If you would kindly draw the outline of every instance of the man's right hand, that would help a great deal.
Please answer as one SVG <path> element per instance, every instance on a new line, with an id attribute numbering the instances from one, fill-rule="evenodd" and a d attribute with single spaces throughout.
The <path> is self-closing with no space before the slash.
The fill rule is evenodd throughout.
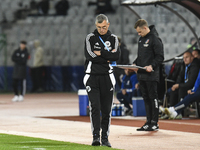
<path id="1" fill-rule="evenodd" d="M 190 90 L 188 90 L 187 93 L 189 94 L 193 94 L 195 93 Z"/>

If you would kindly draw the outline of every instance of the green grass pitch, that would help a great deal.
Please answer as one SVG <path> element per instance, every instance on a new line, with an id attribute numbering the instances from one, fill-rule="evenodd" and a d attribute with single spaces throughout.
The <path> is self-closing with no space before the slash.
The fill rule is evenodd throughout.
<path id="1" fill-rule="evenodd" d="M 0 134 L 0 150 L 108 150 L 112 148 L 100 146 L 92 146 L 88 145 L 78 144 L 67 142 L 58 141 L 50 140 L 39 138 L 35 138 L 22 136 L 5 134 Z M 117 150 L 116 148 L 115 150 Z"/>

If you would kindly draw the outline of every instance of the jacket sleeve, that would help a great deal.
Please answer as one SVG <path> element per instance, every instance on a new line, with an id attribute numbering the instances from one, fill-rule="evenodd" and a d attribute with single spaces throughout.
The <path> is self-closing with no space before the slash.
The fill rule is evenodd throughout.
<path id="1" fill-rule="evenodd" d="M 157 37 L 154 37 L 153 47 L 154 53 L 154 57 L 155 55 L 154 59 L 151 64 L 154 70 L 155 67 L 156 68 L 163 62 L 164 58 L 164 54 L 162 41 Z"/>
<path id="2" fill-rule="evenodd" d="M 124 81 L 126 77 L 126 75 L 124 75 L 122 79 L 121 89 L 125 89 Z"/>
<path id="3" fill-rule="evenodd" d="M 139 83 L 138 82 L 136 73 L 135 75 L 134 73 L 131 77 L 132 90 L 136 89 L 135 88 L 135 84 Z"/>
<path id="4" fill-rule="evenodd" d="M 188 76 L 188 81 L 185 83 L 181 83 L 179 84 L 179 88 L 190 88 L 191 89 L 194 85 L 195 81 L 196 81 L 199 69 L 200 68 L 196 65 L 192 65 L 190 68 Z"/>
<path id="5" fill-rule="evenodd" d="M 27 61 L 29 57 L 29 53 L 27 52 L 23 53 L 26 55 L 24 57 L 20 57 L 20 62 L 19 60 L 18 64 L 25 65 L 26 65 Z"/>
<path id="6" fill-rule="evenodd" d="M 20 61 L 20 57 L 19 57 L 16 55 L 17 51 L 18 50 L 15 50 L 12 55 L 12 61 L 16 63 Z"/>
<path id="7" fill-rule="evenodd" d="M 98 56 L 93 52 L 94 50 L 94 46 L 93 48 L 94 42 L 92 40 L 92 35 L 94 34 L 91 34 L 87 35 L 87 36 L 85 40 L 85 54 L 86 60 L 91 61 L 95 63 L 101 63 L 99 64 L 104 63 L 105 63 L 108 61 L 100 56 Z"/>
<path id="8" fill-rule="evenodd" d="M 192 90 L 192 92 L 196 92 L 196 91 L 200 86 L 200 72 L 199 70 L 198 76 L 195 82 L 195 84 Z"/>
<path id="9" fill-rule="evenodd" d="M 115 52 L 108 51 L 104 50 L 101 50 L 101 57 L 102 57 L 107 60 L 112 61 L 117 61 L 119 59 L 120 53 L 120 48 L 119 48 L 117 36 L 114 36 L 115 40 L 114 38 L 114 46 Z"/>
<path id="10" fill-rule="evenodd" d="M 121 51 L 121 56 L 122 60 L 121 58 L 122 62 L 120 63 L 127 65 L 129 64 L 129 53 L 128 49 L 124 49 L 123 51 L 123 55 L 122 52 L 122 48 Z"/>
<path id="11" fill-rule="evenodd" d="M 40 64 L 44 62 L 42 62 L 43 60 L 43 49 L 41 47 L 37 49 L 35 53 L 35 54 L 34 58 L 35 56 L 34 62 L 34 66 L 42 65 Z"/>
<path id="12" fill-rule="evenodd" d="M 137 66 L 137 57 L 133 62 L 133 64 L 136 64 Z"/>
<path id="13" fill-rule="evenodd" d="M 176 83 L 180 83 L 179 84 L 184 82 L 184 80 L 185 68 L 184 70 L 185 66 L 186 65 L 182 64 L 180 69 L 179 72 L 179 73 L 176 79 Z"/>

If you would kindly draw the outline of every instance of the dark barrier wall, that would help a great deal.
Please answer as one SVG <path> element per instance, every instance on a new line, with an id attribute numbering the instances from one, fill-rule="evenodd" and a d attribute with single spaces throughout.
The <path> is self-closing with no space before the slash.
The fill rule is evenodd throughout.
<path id="1" fill-rule="evenodd" d="M 69 92 L 78 91 L 78 89 L 83 89 L 85 88 L 83 84 L 84 71 L 84 67 L 82 66 L 64 66 L 62 67 L 58 66 L 55 66 L 51 67 L 44 67 L 43 72 L 43 79 L 41 79 L 42 84 L 45 91 L 65 91 Z M 0 92 L 4 91 L 9 92 L 13 91 L 12 86 L 12 77 L 13 67 L 0 67 Z M 30 92 L 32 88 L 31 71 L 31 70 L 28 66 L 27 69 L 27 91 Z M 165 68 L 166 73 L 168 74 L 170 69 L 170 65 L 166 65 Z M 115 89 L 118 91 L 121 88 L 119 87 Z"/>
<path id="2" fill-rule="evenodd" d="M 83 83 L 84 71 L 84 67 L 82 66 L 64 66 L 62 67 L 58 66 L 55 66 L 51 67 L 44 67 L 43 72 L 42 78 L 41 80 L 43 87 L 46 91 L 78 91 L 78 89 L 83 89 L 84 87 Z M 0 67 L 0 91 L 13 91 L 12 86 L 12 77 L 13 67 Z M 27 91 L 31 91 L 32 87 L 31 72 L 31 70 L 28 66 L 27 69 Z"/>

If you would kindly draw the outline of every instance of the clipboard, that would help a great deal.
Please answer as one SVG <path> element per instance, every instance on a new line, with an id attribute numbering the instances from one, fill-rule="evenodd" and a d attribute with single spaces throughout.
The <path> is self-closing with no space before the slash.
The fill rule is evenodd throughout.
<path id="1" fill-rule="evenodd" d="M 123 69 L 132 69 L 136 68 L 146 70 L 146 68 L 140 66 L 136 66 L 135 64 L 135 66 L 131 65 L 117 65 L 113 67 L 117 67 Z"/>
<path id="2" fill-rule="evenodd" d="M 117 67 L 123 69 L 129 69 L 132 70 L 130 69 L 134 70 L 134 68 L 143 69 L 141 70 L 146 70 L 146 68 L 140 66 L 134 65 L 117 65 L 113 67 Z M 154 70 L 151 71 L 154 72 Z"/>

